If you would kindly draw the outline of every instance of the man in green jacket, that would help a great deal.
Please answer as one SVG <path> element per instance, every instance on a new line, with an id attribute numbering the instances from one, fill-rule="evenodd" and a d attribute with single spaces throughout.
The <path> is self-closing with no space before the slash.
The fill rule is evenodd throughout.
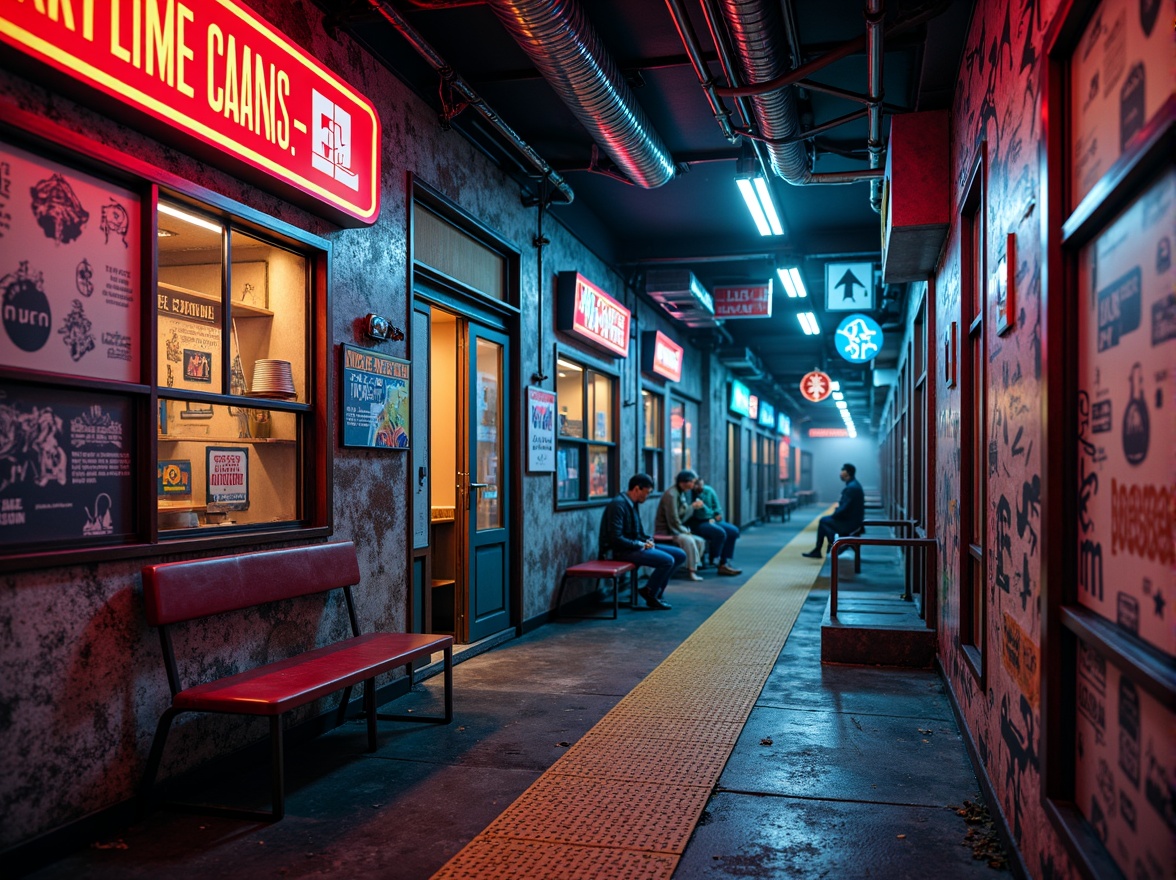
<path id="1" fill-rule="evenodd" d="M 695 506 L 688 524 L 692 532 L 707 541 L 711 558 L 718 561 L 718 574 L 733 576 L 743 573 L 740 569 L 734 568 L 730 563 L 734 553 L 735 545 L 740 533 L 737 527 L 723 519 L 723 513 L 715 491 L 699 476 L 695 481 L 692 492 L 696 504 L 701 501 L 701 505 Z"/>

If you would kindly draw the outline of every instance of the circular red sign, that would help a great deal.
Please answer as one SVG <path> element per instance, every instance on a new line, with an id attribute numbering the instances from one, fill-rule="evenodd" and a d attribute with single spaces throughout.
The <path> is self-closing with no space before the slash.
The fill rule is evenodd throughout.
<path id="1" fill-rule="evenodd" d="M 803 377 L 799 385 L 800 390 L 805 399 L 811 402 L 820 402 L 827 398 L 831 392 L 831 378 L 826 374 L 819 371 L 813 371 Z"/>

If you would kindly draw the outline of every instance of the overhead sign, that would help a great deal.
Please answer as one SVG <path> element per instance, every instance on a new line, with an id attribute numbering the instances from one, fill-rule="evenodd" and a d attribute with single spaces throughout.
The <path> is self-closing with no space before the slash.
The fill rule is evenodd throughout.
<path id="1" fill-rule="evenodd" d="M 769 280 L 766 284 L 716 287 L 713 291 L 714 313 L 716 318 L 729 319 L 752 318 L 763 318 L 770 317 L 772 313 L 772 284 Z"/>
<path id="2" fill-rule="evenodd" d="M 626 307 L 575 271 L 558 273 L 558 329 L 575 334 L 583 340 L 620 357 L 628 357 L 628 351 L 631 313 Z"/>
<path id="3" fill-rule="evenodd" d="M 751 394 L 749 397 L 748 411 L 747 415 L 752 419 L 758 421 L 760 401 L 757 395 Z"/>
<path id="4" fill-rule="evenodd" d="M 661 376 L 670 381 L 677 382 L 681 379 L 684 356 L 684 348 L 676 343 L 665 334 L 659 331 L 647 331 L 642 334 L 642 368 L 644 372 Z"/>
<path id="5" fill-rule="evenodd" d="M 731 385 L 731 392 L 729 406 L 730 411 L 743 416 L 750 416 L 751 412 L 751 396 L 749 388 L 745 385 L 737 380 L 732 380 Z"/>
<path id="6" fill-rule="evenodd" d="M 791 436 L 791 426 L 790 417 L 781 411 L 778 415 L 777 428 L 777 433 L 784 436 Z"/>
<path id="7" fill-rule="evenodd" d="M 774 407 L 770 404 L 766 402 L 761 402 L 759 407 L 758 422 L 761 425 L 773 429 L 776 427 L 776 413 Z"/>
<path id="8" fill-rule="evenodd" d="M 204 157 L 233 171 L 261 171 L 283 195 L 303 201 L 308 195 L 312 209 L 326 207 L 328 215 L 341 222 L 371 224 L 379 217 L 380 175 L 380 122 L 370 101 L 242 4 L 231 0 L 208 0 L 187 4 L 164 0 L 118 0 L 96 3 L 91 0 L 45 0 L 0 4 L 0 40 L 78 83 L 105 95 L 116 113 L 123 109 L 153 132 L 187 137 Z"/>
<path id="9" fill-rule="evenodd" d="M 826 311 L 869 311 L 875 309 L 874 264 L 869 262 L 857 262 L 853 263 L 825 263 Z"/>
<path id="10" fill-rule="evenodd" d="M 838 352 L 845 360 L 857 364 L 869 362 L 880 352 L 884 337 L 882 330 L 876 321 L 867 315 L 861 314 L 853 314 L 843 319 L 835 334 L 835 345 Z"/>
<path id="11" fill-rule="evenodd" d="M 846 438 L 850 436 L 849 432 L 847 428 L 813 428 L 808 429 L 808 438 Z"/>
<path id="12" fill-rule="evenodd" d="M 813 371 L 803 377 L 799 385 L 802 396 L 810 402 L 820 402 L 827 398 L 831 392 L 831 378 L 826 374 L 819 371 Z"/>

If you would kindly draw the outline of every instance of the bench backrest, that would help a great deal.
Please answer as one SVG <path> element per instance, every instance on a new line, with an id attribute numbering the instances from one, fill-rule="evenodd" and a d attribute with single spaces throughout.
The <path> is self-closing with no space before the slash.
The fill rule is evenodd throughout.
<path id="1" fill-rule="evenodd" d="M 358 584 L 360 575 L 354 544 L 349 541 L 194 560 L 157 564 L 143 568 L 142 575 L 147 620 L 155 627 L 251 607 L 269 602 L 317 593 Z"/>

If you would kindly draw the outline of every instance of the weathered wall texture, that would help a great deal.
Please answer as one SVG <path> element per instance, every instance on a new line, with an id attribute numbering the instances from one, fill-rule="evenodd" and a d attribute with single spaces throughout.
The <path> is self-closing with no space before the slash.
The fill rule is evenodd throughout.
<path id="1" fill-rule="evenodd" d="M 515 352 L 521 383 L 512 390 L 517 412 L 541 354 L 544 373 L 553 377 L 556 343 L 585 363 L 620 372 L 619 479 L 622 489 L 639 462 L 640 376 L 636 342 L 626 363 L 603 358 L 556 334 L 553 310 L 555 272 L 577 270 L 632 307 L 635 299 L 619 274 L 558 223 L 558 208 L 544 222 L 543 295 L 540 309 L 535 208 L 522 206 L 517 185 L 455 133 L 442 131 L 433 112 L 345 36 L 336 43 L 323 32 L 320 14 L 311 4 L 249 0 L 259 13 L 373 101 L 383 122 L 382 215 L 371 228 L 343 230 L 19 76 L 0 71 L 1 100 L 332 242 L 329 332 L 332 377 L 336 376 L 339 343 L 363 344 L 355 321 L 372 311 L 406 331 L 411 327 L 407 227 L 410 172 L 521 251 L 521 315 Z M 0 591 L 0 851 L 132 796 L 168 693 L 156 635 L 143 619 L 138 569 L 171 556 L 36 571 L 3 577 Z M 408 456 L 341 448 L 333 447 L 335 540 L 353 540 L 358 548 L 362 582 L 355 595 L 363 628 L 405 629 L 411 576 Z M 246 613 L 178 633 L 178 655 L 193 658 L 181 673 L 199 677 L 235 671 L 344 634 L 347 620 L 338 604 L 309 600 L 256 614 Z M 550 611 L 563 567 L 595 555 L 600 506 L 556 513 L 554 476 L 522 474 L 520 570 L 523 574 L 520 622 L 539 620 Z M 173 774 L 264 737 L 265 725 L 232 718 L 181 718 L 168 745 L 162 776 Z M 707 378 L 709 354 L 688 349 L 681 391 L 693 399 L 703 399 L 703 381 L 715 381 L 700 409 L 700 421 L 723 424 L 722 380 Z M 644 306 L 634 331 L 660 329 L 683 342 L 684 334 L 654 308 Z M 703 451 L 721 493 L 725 479 L 725 441 Z M 382 353 L 409 358 L 408 339 L 381 344 Z"/>
<path id="2" fill-rule="evenodd" d="M 990 309 L 986 319 L 988 439 L 982 454 L 988 485 L 987 559 L 986 690 L 981 691 L 958 646 L 961 543 L 960 508 L 970 503 L 970 491 L 960 487 L 961 397 L 964 381 L 947 390 L 942 369 L 938 370 L 937 533 L 940 539 L 940 650 L 949 678 L 1016 841 L 1031 871 L 1044 877 L 1068 877 L 1068 861 L 1045 816 L 1039 808 L 1041 735 L 1037 660 L 1041 626 L 1040 590 L 1039 497 L 1042 447 L 1040 293 L 1041 264 L 1039 163 L 1043 146 L 1041 126 L 1041 49 L 1054 4 L 1035 0 L 977 3 L 952 114 L 952 228 L 946 261 L 936 283 L 939 351 L 952 320 L 960 329 L 958 376 L 966 371 L 964 345 L 970 316 L 961 308 L 961 205 L 978 152 L 987 150 L 986 196 L 987 264 L 990 277 L 1005 254 L 1005 232 L 1017 233 L 1017 318 L 1014 330 L 998 337 Z"/>

